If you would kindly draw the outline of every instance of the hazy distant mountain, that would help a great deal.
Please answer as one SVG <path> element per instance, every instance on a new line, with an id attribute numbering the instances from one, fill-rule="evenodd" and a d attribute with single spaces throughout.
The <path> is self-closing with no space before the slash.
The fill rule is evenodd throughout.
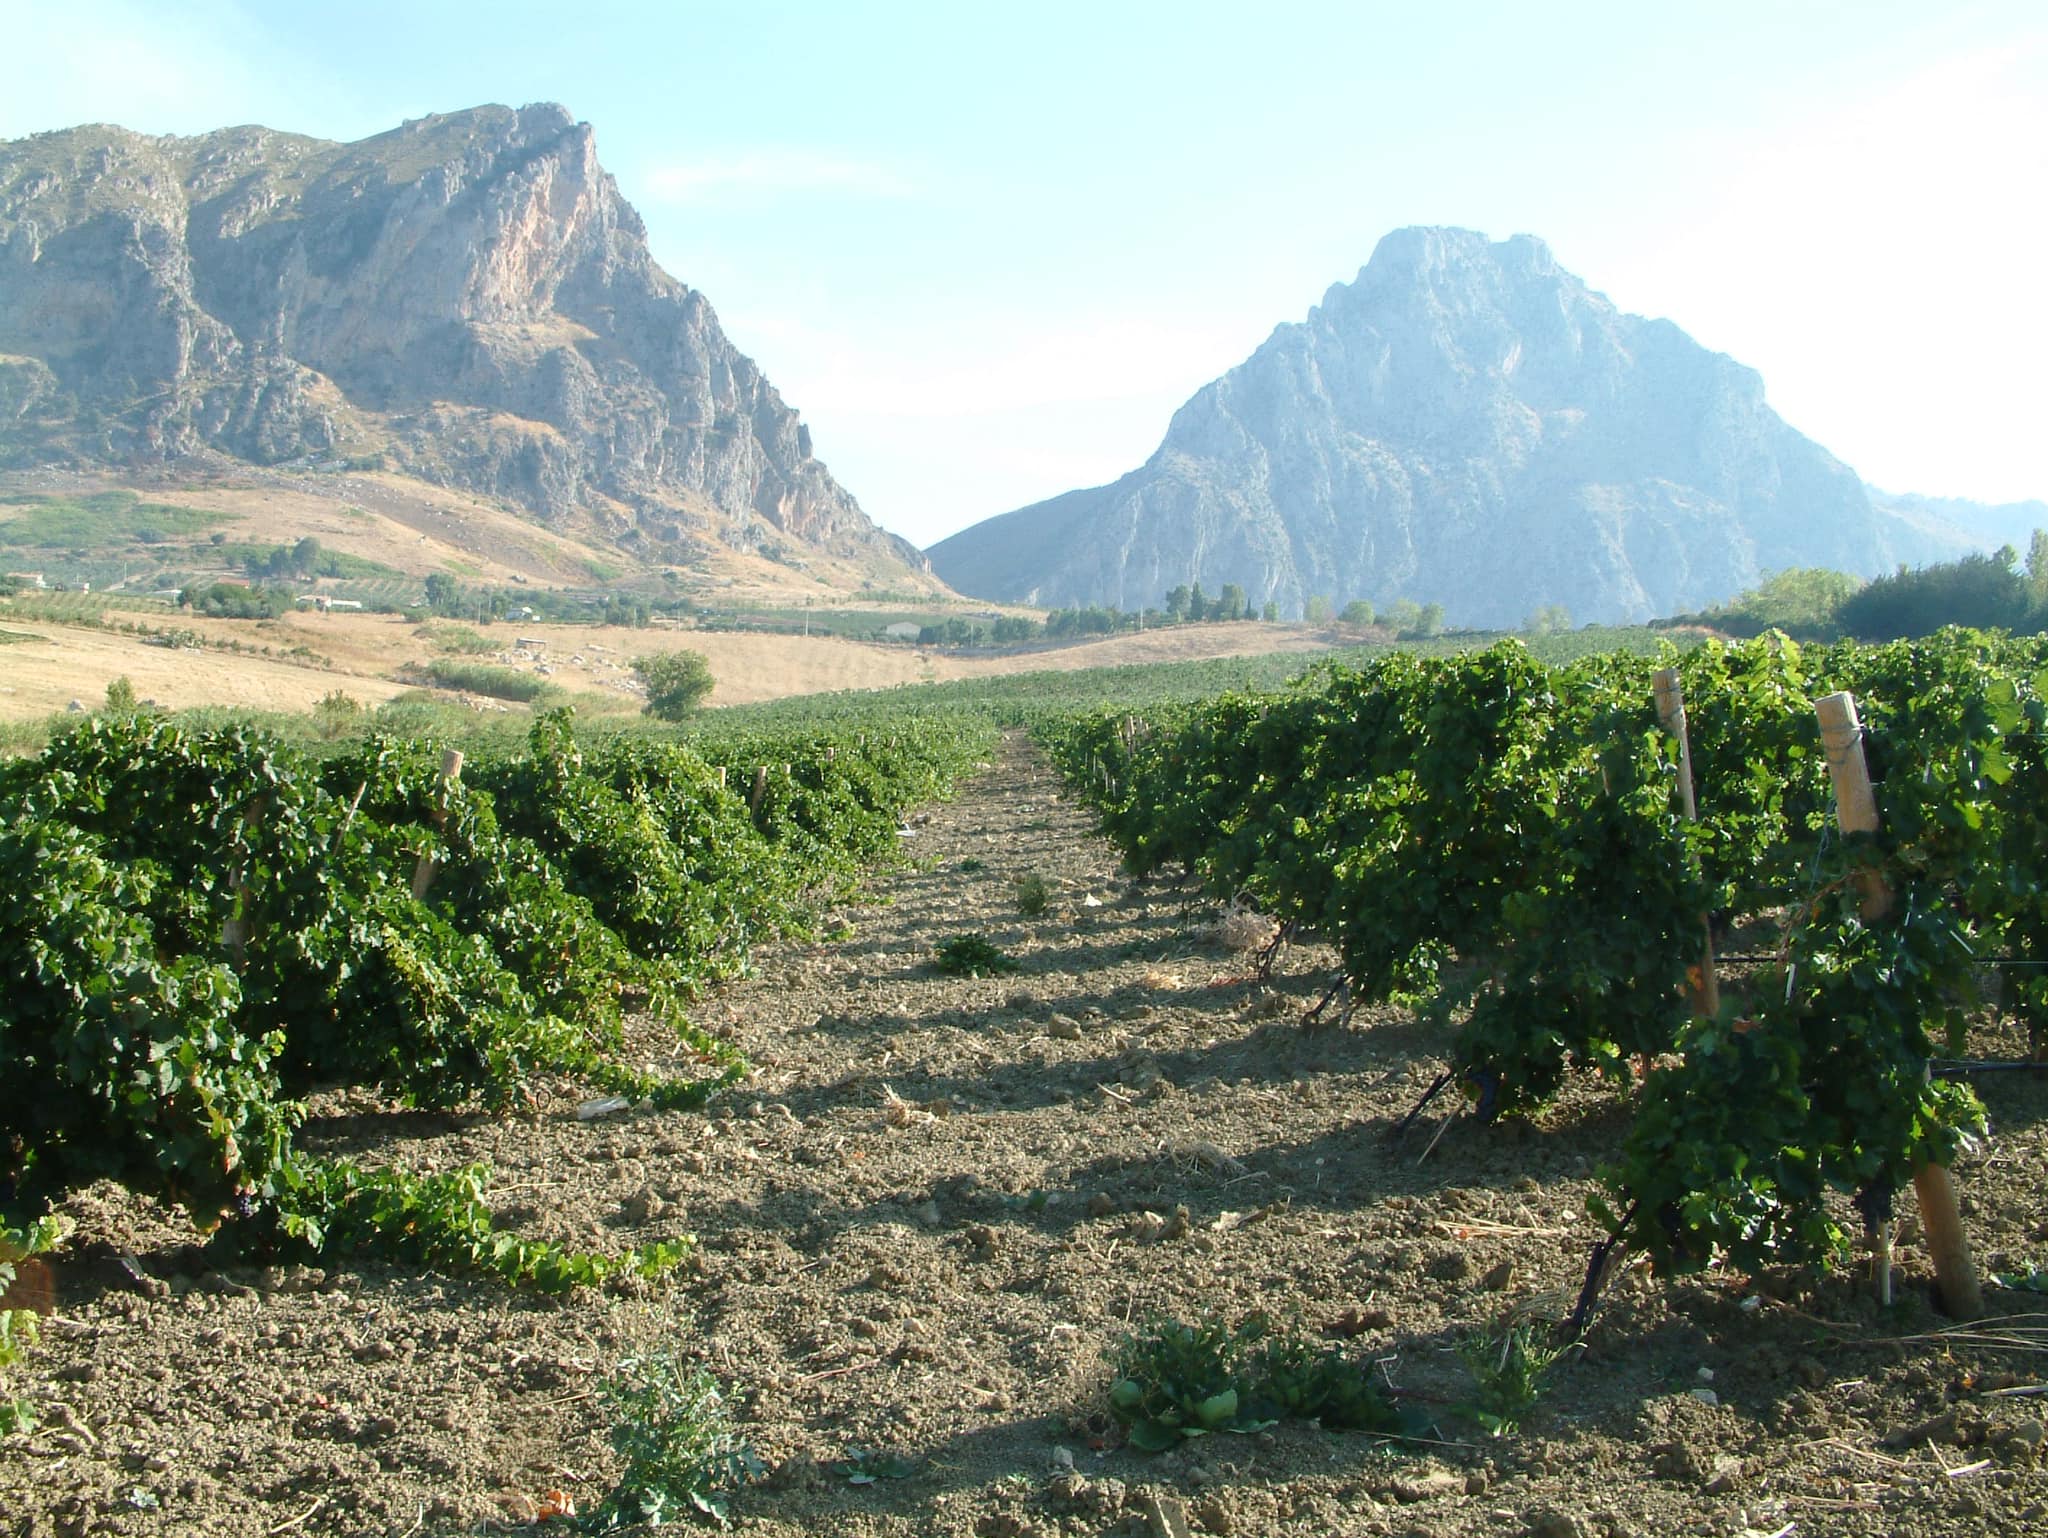
<path id="1" fill-rule="evenodd" d="M 596 160 L 592 131 L 556 105 L 432 116 L 347 146 L 248 126 L 188 138 L 148 137 L 109 127 L 81 128 L 0 144 L 0 466 L 151 463 L 223 455 L 260 463 L 379 456 L 394 469 L 515 501 L 550 523 L 582 518 L 652 554 L 706 537 L 739 549 L 815 547 L 897 576 L 926 566 L 913 547 L 877 529 L 813 455 L 809 433 L 753 363 L 728 342 L 706 298 L 670 277 L 650 257 L 641 221 Z"/>
<path id="2" fill-rule="evenodd" d="M 1177 412 L 1157 453 L 1113 485 L 1077 491 L 985 521 L 930 548 L 934 569 L 956 589 L 988 598 L 1058 604 L 1156 605 L 1173 586 L 1199 581 L 1212 595 L 1228 582 L 1296 617 L 1309 596 L 1440 602 L 1453 624 L 1512 626 L 1540 605 L 1564 604 L 1578 621 L 1639 619 L 1701 608 L 1753 584 L 1769 569 L 1821 565 L 1865 575 L 1953 555 L 1964 536 L 1923 509 L 1878 507 L 1854 472 L 1777 417 L 1756 372 L 1698 345 L 1673 323 L 1627 315 L 1557 264 L 1541 240 L 1521 235 L 1497 244 L 1463 229 L 1409 228 L 1386 236 L 1353 284 L 1336 284 L 1302 324 L 1283 324 L 1242 364 L 1201 390 Z"/>
<path id="3" fill-rule="evenodd" d="M 1871 487 L 1869 492 L 1874 506 L 1889 516 L 1927 530 L 1930 537 L 1958 542 L 1958 554 L 1976 550 L 1991 551 L 2008 544 L 2024 559 L 2034 530 L 2048 528 L 2048 502 L 2033 500 L 2001 504 L 1987 504 L 1966 499 L 1890 493 Z"/>

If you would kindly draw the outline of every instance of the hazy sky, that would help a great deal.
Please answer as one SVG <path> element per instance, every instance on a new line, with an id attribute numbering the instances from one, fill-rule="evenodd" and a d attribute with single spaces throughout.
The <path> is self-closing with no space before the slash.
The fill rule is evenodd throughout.
<path id="1" fill-rule="evenodd" d="M 1723 0 L 1708 4 L 1036 3 L 1027 5 L 839 3 L 280 3 L 0 0 L 9 66 L 0 138 L 93 120 L 179 134 L 247 121 L 347 140 L 435 110 L 556 99 L 596 127 L 601 158 L 645 216 L 658 260 L 711 298 L 727 329 L 810 422 L 818 452 L 877 520 L 923 544 L 990 514 L 1132 469 L 1152 452 L 1174 407 L 1359 268 L 1388 229 L 1421 222 L 1542 235 L 1565 265 L 1626 308 L 1667 318 L 1761 371 L 1780 413 L 1880 486 L 1998 500 L 2048 496 L 2048 9 L 2037 1 Z"/>

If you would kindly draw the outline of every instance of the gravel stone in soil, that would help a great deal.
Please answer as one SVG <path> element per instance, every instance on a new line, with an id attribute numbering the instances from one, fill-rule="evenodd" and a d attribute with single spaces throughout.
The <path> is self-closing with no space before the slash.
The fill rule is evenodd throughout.
<path id="1" fill-rule="evenodd" d="M 1597 1233 L 1583 1202 L 1627 1121 L 1611 1093 L 1582 1084 L 1537 1124 L 1425 1123 L 1398 1146 L 1387 1135 L 1441 1069 L 1433 1029 L 1394 1009 L 1363 1013 L 1344 1029 L 1303 1030 L 1334 958 L 1296 947 L 1263 987 L 1191 888 L 1130 881 L 1027 743 L 1007 740 L 995 765 L 906 830 L 907 872 L 878 878 L 829 943 L 777 950 L 695 1012 L 747 1050 L 756 1074 L 708 1111 L 577 1120 L 569 1097 L 522 1121 L 406 1114 L 362 1097 L 320 1106 L 319 1146 L 436 1169 L 487 1160 L 497 1208 L 525 1232 L 596 1248 L 697 1234 L 697 1261 L 677 1282 L 553 1300 L 376 1265 L 221 1273 L 200 1270 L 187 1223 L 109 1187 L 82 1193 L 44 1342 L 9 1380 L 44 1425 L 0 1445 L 0 1534 L 461 1534 L 529 1524 L 550 1489 L 592 1506 L 617 1472 L 596 1387 L 619 1360 L 657 1349 L 684 1352 L 717 1373 L 770 1477 L 735 1498 L 735 1530 L 766 1535 L 1345 1534 L 1903 1534 L 2048 1532 L 2047 1396 L 2005 1392 L 2041 1382 L 2048 1301 L 1992 1288 L 2001 1332 L 1956 1332 L 1925 1304 L 1925 1259 L 1906 1224 L 1899 1307 L 1882 1315 L 1853 1277 L 1718 1274 L 1660 1285 L 1629 1271 L 1517 1432 L 1489 1438 L 1458 1412 L 1473 1389 L 1456 1347 L 1472 1333 L 1563 1312 Z M 1371 1349 L 1392 1385 L 1434 1422 L 1430 1440 L 1394 1444 L 1289 1425 L 1148 1457 L 1124 1449 L 1104 1413 L 1105 1359 L 1121 1334 L 1152 1316 L 1235 1319 L 1257 1308 Z M 2048 1265 L 2048 1218 L 2040 1200 L 2048 1094 L 2032 1075 L 1986 1081 L 1995 1135 L 1958 1168 L 1973 1240 L 1987 1272 Z M 980 931 L 1023 965 L 1010 977 L 948 979 L 927 965 L 942 940 Z M 906 1476 L 852 1483 L 843 1463 L 853 1450 L 903 1460 Z M 1034 874 L 1052 888 L 1044 914 L 1020 913 L 1015 886 Z M 1973 1051 L 2019 1057 L 2021 1033 L 1988 1025 Z"/>

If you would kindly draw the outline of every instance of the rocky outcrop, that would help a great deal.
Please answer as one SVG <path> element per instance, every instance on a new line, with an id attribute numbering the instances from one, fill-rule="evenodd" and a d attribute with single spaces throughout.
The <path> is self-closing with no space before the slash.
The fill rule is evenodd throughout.
<path id="1" fill-rule="evenodd" d="M 1057 604 L 1156 605 L 1177 584 L 1242 585 L 1251 601 L 1299 617 L 1309 597 L 1440 603 L 1453 624 L 1514 626 L 1540 606 L 1563 604 L 1579 621 L 1642 619 L 1706 606 L 1785 566 L 1824 566 L 1866 575 L 1953 552 L 1913 522 L 1878 511 L 1854 472 L 1784 423 L 1768 405 L 1757 373 L 1695 343 L 1673 323 L 1627 315 L 1559 266 L 1541 241 L 1522 235 L 1497 244 L 1469 231 L 1418 227 L 1386 236 L 1354 283 L 1335 285 L 1303 323 L 1281 325 L 1250 358 L 1186 402 L 1148 463 L 1111 485 L 1069 493 L 973 526 L 929 550 L 937 573 L 958 590 L 989 598 Z"/>
<path id="2" fill-rule="evenodd" d="M 756 366 L 727 340 L 708 301 L 653 262 L 639 218 L 598 163 L 592 130 L 555 105 L 433 116 L 347 146 L 249 127 L 180 140 L 88 127 L 0 145 L 0 461 L 158 459 L 216 453 L 267 464 L 309 456 L 382 456 L 395 468 L 519 502 L 550 522 L 593 513 L 619 535 L 683 522 L 741 548 L 790 540 L 842 555 L 925 569 L 916 550 L 877 529 L 813 454 L 809 433 Z"/>

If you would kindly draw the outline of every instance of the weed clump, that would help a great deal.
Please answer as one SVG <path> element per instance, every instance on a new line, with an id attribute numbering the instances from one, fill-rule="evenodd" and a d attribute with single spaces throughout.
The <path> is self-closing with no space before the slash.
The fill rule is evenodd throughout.
<path id="1" fill-rule="evenodd" d="M 1547 1374 L 1572 1346 L 1551 1343 L 1534 1323 L 1512 1324 L 1496 1336 L 1479 1331 L 1460 1341 L 1457 1352 L 1476 1382 L 1474 1396 L 1463 1408 L 1466 1414 L 1491 1436 L 1502 1436 L 1512 1431 L 1540 1399 Z"/>
<path id="2" fill-rule="evenodd" d="M 1021 963 L 998 948 L 984 933 L 971 933 L 954 937 L 938 947 L 932 964 L 935 970 L 949 976 L 975 978 L 1015 973 L 1021 970 Z"/>
<path id="3" fill-rule="evenodd" d="M 1112 1360 L 1111 1412 L 1127 1429 L 1129 1444 L 1143 1451 L 1162 1452 L 1188 1439 L 1221 1432 L 1249 1433 L 1286 1419 L 1315 1421 L 1327 1428 L 1398 1432 L 1399 1416 L 1370 1373 L 1370 1364 L 1335 1348 L 1324 1347 L 1279 1328 L 1268 1315 L 1254 1314 L 1233 1328 L 1214 1321 L 1192 1325 L 1162 1319 L 1121 1341 Z"/>
<path id="4" fill-rule="evenodd" d="M 657 1526 L 692 1516 L 708 1517 L 722 1527 L 728 1525 L 730 1493 L 764 1474 L 763 1465 L 734 1431 L 726 1401 L 711 1373 L 700 1367 L 688 1368 L 668 1354 L 621 1361 L 615 1375 L 602 1386 L 602 1397 L 616 1416 L 610 1439 L 625 1465 L 613 1490 L 607 1495 L 592 1524 L 600 1530 L 638 1524 Z"/>

